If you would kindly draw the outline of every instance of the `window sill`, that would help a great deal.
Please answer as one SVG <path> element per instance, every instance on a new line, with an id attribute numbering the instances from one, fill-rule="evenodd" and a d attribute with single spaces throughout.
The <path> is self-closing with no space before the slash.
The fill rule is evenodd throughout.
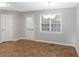
<path id="1" fill-rule="evenodd" d="M 57 34 L 61 34 L 63 32 L 51 32 L 39 31 L 42 33 L 48 33 Z"/>

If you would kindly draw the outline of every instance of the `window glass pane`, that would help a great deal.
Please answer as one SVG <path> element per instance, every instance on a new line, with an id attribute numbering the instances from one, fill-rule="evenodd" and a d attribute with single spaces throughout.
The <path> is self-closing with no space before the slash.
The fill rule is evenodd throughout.
<path id="1" fill-rule="evenodd" d="M 46 24 L 46 28 L 49 27 L 49 24 Z"/>
<path id="2" fill-rule="evenodd" d="M 49 31 L 49 26 L 50 22 L 49 24 L 50 18 L 46 18 L 42 17 L 41 25 L 42 31 Z"/>
<path id="3" fill-rule="evenodd" d="M 49 31 L 49 28 L 42 28 L 42 31 Z"/>
<path id="4" fill-rule="evenodd" d="M 56 21 L 60 21 L 60 15 L 56 15 L 55 18 Z"/>
<path id="5" fill-rule="evenodd" d="M 45 24 L 40 25 L 43 27 L 45 27 Z"/>
<path id="6" fill-rule="evenodd" d="M 42 24 L 49 24 L 50 18 L 43 18 L 42 16 Z"/>
<path id="7" fill-rule="evenodd" d="M 60 27 L 60 24 L 51 24 L 51 27 Z"/>
<path id="8" fill-rule="evenodd" d="M 46 31 L 49 31 L 49 28 L 46 28 Z"/>
<path id="9" fill-rule="evenodd" d="M 42 27 L 42 31 L 45 31 L 47 29 L 43 28 Z"/>
<path id="10" fill-rule="evenodd" d="M 51 31 L 58 32 L 60 32 L 60 15 L 56 15 L 55 17 L 51 19 Z"/>
<path id="11" fill-rule="evenodd" d="M 46 16 L 46 14 L 44 18 L 44 16 L 42 16 L 41 21 L 41 27 L 42 31 L 46 31 L 44 32 L 49 31 L 51 30 L 53 32 L 60 32 L 60 26 L 61 24 L 60 19 L 60 15 L 50 15 Z"/>
<path id="12" fill-rule="evenodd" d="M 51 27 L 56 27 L 56 24 L 51 24 Z"/>
<path id="13" fill-rule="evenodd" d="M 51 19 L 51 23 L 60 23 L 60 15 L 56 15 L 55 17 Z"/>
<path id="14" fill-rule="evenodd" d="M 50 30 L 55 32 L 56 30 L 56 28 L 50 28 L 52 29 Z"/>
<path id="15" fill-rule="evenodd" d="M 51 22 L 52 24 L 56 23 L 56 21 L 52 19 Z"/>
<path id="16" fill-rule="evenodd" d="M 49 26 L 49 24 L 41 24 L 42 27 L 48 28 Z"/>
<path id="17" fill-rule="evenodd" d="M 60 28 L 60 24 L 55 24 L 57 25 L 55 26 Z"/>
<path id="18" fill-rule="evenodd" d="M 57 31 L 55 32 L 60 32 L 60 28 L 59 28 L 55 30 Z"/>

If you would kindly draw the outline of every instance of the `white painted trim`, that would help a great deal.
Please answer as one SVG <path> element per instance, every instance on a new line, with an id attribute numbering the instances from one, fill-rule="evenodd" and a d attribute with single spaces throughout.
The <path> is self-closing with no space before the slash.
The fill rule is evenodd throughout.
<path id="1" fill-rule="evenodd" d="M 49 41 L 41 40 L 30 39 L 22 38 L 17 38 L 19 39 L 10 40 L 12 41 L 16 41 L 21 39 L 30 40 L 38 42 L 43 42 L 53 44 L 57 44 L 62 45 L 71 46 L 75 47 L 76 50 L 79 57 L 79 55 L 78 50 L 76 46 L 71 44 L 66 44 L 62 43 L 54 42 Z M 0 40 L 0 44 L 1 43 L 4 41 L 1 42 Z"/>
<path id="2" fill-rule="evenodd" d="M 28 14 L 30 15 L 24 15 L 25 19 L 25 23 L 26 21 L 27 16 L 28 17 L 31 17 L 33 21 L 33 28 L 31 29 L 33 29 L 32 33 L 33 31 L 33 40 L 35 37 L 35 28 L 34 23 L 35 19 L 34 21 L 34 15 L 32 14 Z M 25 33 L 25 36 L 27 36 L 26 33 L 26 23 L 25 24 L 25 31 L 24 29 Z"/>
<path id="3" fill-rule="evenodd" d="M 40 27 L 39 31 L 45 33 L 55 33 L 53 34 L 57 33 L 55 34 L 61 34 L 63 30 L 62 27 L 62 14 L 60 13 L 53 13 L 56 15 L 60 15 L 60 26 L 61 24 L 60 28 L 60 32 L 56 32 L 52 31 L 51 30 L 52 29 L 49 29 L 50 31 L 43 31 L 41 30 L 42 26 L 41 25 L 41 20 L 42 22 L 41 16 L 48 15 L 54 15 L 52 14 L 40 14 L 40 19 L 39 23 L 40 21 L 39 27 Z M 51 26 L 49 27 L 51 28 Z M 51 22 L 50 21 L 50 23 L 51 23 Z"/>
<path id="4" fill-rule="evenodd" d="M 79 57 L 79 51 L 76 45 L 74 46 Z"/>
<path id="5" fill-rule="evenodd" d="M 20 39 L 12 39 L 14 40 L 9 40 L 12 41 L 16 41 Z M 0 43 L 5 42 L 7 41 L 0 41 Z"/>
<path id="6" fill-rule="evenodd" d="M 78 50 L 75 45 L 71 44 L 60 43 L 58 42 L 54 42 L 42 40 L 30 39 L 23 38 L 19 37 L 21 38 L 10 40 L 12 41 L 16 41 L 22 39 L 35 41 L 39 42 L 43 42 L 53 44 L 57 44 L 61 45 L 72 46 L 76 48 L 77 52 L 78 52 Z M 4 41 L 0 41 L 0 43 L 2 42 Z M 78 54 L 79 54 L 79 53 L 78 53 Z"/>
<path id="7" fill-rule="evenodd" d="M 75 46 L 73 45 L 67 44 L 55 42 L 48 41 L 40 40 L 32 40 L 35 41 L 40 42 L 44 42 L 48 43 L 53 44 L 65 45 L 70 46 Z"/>
<path id="8" fill-rule="evenodd" d="M 75 47 L 76 50 L 79 57 L 79 52 L 77 48 L 77 47 Z"/>
<path id="9" fill-rule="evenodd" d="M 76 50 L 79 57 L 79 53 L 77 52 L 79 52 L 76 46 L 77 45 L 69 44 L 61 43 L 48 41 L 43 40 L 39 40 L 31 39 L 21 38 L 20 36 L 20 38 L 12 40 L 10 41 L 16 41 L 21 39 L 30 40 L 38 42 L 43 42 L 53 44 L 57 44 L 62 45 L 71 46 L 75 47 Z M 0 42 L 1 44 L 1 40 Z M 2 40 L 2 42 L 3 42 L 3 41 Z"/>
<path id="10" fill-rule="evenodd" d="M 40 42 L 44 42 L 52 44 L 56 44 L 69 46 L 73 46 L 74 47 L 76 45 L 70 44 L 61 43 L 57 42 L 54 42 L 42 40 L 30 39 L 22 38 L 18 38 L 21 39 L 30 40 Z"/>

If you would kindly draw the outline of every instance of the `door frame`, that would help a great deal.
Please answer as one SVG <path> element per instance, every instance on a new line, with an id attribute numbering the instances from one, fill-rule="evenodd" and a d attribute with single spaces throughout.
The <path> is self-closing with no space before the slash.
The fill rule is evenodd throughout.
<path id="1" fill-rule="evenodd" d="M 2 40 L 1 35 L 2 37 L 1 33 L 2 34 L 1 30 L 2 32 L 2 26 L 1 28 L 2 24 L 1 21 L 2 21 L 1 17 L 4 15 L 8 15 L 12 16 L 13 20 L 12 18 L 12 29 L 14 28 L 14 23 L 13 25 L 14 21 L 14 15 L 13 14 L 9 14 L 4 13 L 0 14 L 0 42 L 9 41 L 13 41 L 14 37 L 14 32 L 13 34 L 14 30 L 12 30 L 12 34 L 12 39 L 8 40 Z"/>
<path id="2" fill-rule="evenodd" d="M 24 15 L 25 20 L 24 29 L 25 33 L 23 34 L 25 34 L 25 38 L 23 39 L 27 39 L 26 36 L 26 17 L 32 17 L 33 23 L 33 37 L 34 35 L 33 39 L 28 39 L 31 40 L 35 40 L 35 25 L 34 21 L 35 23 L 34 16 L 35 15 Z"/>

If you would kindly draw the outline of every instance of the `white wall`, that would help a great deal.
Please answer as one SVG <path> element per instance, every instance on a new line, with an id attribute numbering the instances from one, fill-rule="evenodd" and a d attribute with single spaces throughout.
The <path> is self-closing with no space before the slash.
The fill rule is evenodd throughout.
<path id="1" fill-rule="evenodd" d="M 35 40 L 41 40 L 53 42 L 67 44 L 72 45 L 72 44 L 74 40 L 73 38 L 75 38 L 74 35 L 75 31 L 74 33 L 75 29 L 74 26 L 75 28 L 75 8 L 64 8 L 62 9 L 48 10 L 40 11 L 36 11 L 26 12 L 20 13 L 23 15 L 34 15 L 35 25 Z M 39 31 L 39 27 L 40 15 L 43 14 L 53 14 L 54 13 L 61 13 L 62 15 L 62 33 L 61 34 L 49 33 L 43 33 Z M 25 35 L 24 29 L 25 31 L 24 26 L 25 19 L 23 17 L 20 21 L 20 25 L 22 25 L 20 32 L 21 32 L 24 37 Z"/>
<path id="2" fill-rule="evenodd" d="M 35 27 L 34 25 L 35 29 L 35 40 L 40 40 L 54 42 L 59 43 L 72 45 L 75 38 L 75 8 L 65 8 L 61 9 L 57 9 L 51 10 L 37 11 L 25 12 L 20 12 L 6 11 L 0 11 L 0 13 L 14 14 L 15 15 L 14 24 L 14 39 L 24 38 L 25 36 L 25 26 L 24 28 L 25 24 L 25 20 L 24 15 L 34 15 L 34 17 L 35 23 L 34 21 L 35 25 L 34 23 Z M 61 13 L 62 15 L 62 33 L 61 34 L 49 33 L 43 33 L 39 31 L 39 27 L 40 15 L 43 14 L 53 14 L 54 13 Z"/>
<path id="3" fill-rule="evenodd" d="M 18 32 L 19 36 L 18 34 L 18 39 L 26 37 L 25 36 L 25 19 L 23 15 L 22 14 L 21 12 L 19 15 L 18 28 Z"/>
<path id="4" fill-rule="evenodd" d="M 11 14 L 15 15 L 14 20 L 14 39 L 24 38 L 25 36 L 25 26 L 24 28 L 25 24 L 25 19 L 24 15 L 34 15 L 34 17 L 35 23 L 34 21 L 35 25 L 34 23 L 35 27 L 35 40 L 41 40 L 53 42 L 59 43 L 72 45 L 75 44 L 77 50 L 79 53 L 79 38 L 78 40 L 79 36 L 79 3 L 76 8 L 69 8 L 57 9 L 51 10 L 37 11 L 26 12 L 22 12 L 8 11 L 0 11 L 0 14 L 5 14 L 3 13 L 7 14 Z M 62 28 L 63 32 L 61 34 L 49 33 L 43 33 L 39 31 L 39 27 L 40 15 L 43 14 L 53 14 L 54 13 L 61 13 L 62 15 Z"/>
<path id="5" fill-rule="evenodd" d="M 76 8 L 76 42 L 75 45 L 79 56 L 79 2 Z"/>

